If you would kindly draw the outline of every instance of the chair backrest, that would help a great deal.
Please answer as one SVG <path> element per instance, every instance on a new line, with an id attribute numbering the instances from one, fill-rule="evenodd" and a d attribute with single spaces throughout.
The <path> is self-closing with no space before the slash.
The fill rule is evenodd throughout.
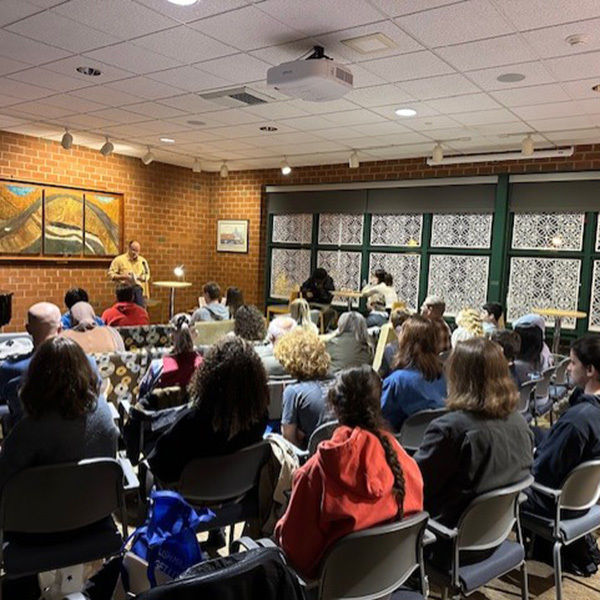
<path id="1" fill-rule="evenodd" d="M 184 467 L 177 489 L 189 503 L 196 505 L 220 503 L 236 499 L 245 495 L 257 485 L 261 468 L 268 461 L 271 451 L 270 444 L 263 440 L 258 443 L 247 447 L 231 454 L 204 458 L 198 458 L 191 461 Z"/>
<path id="2" fill-rule="evenodd" d="M 549 387 L 556 370 L 556 367 L 552 366 L 542 371 L 541 375 L 541 379 L 536 381 L 535 390 L 535 396 L 538 398 L 544 398 L 548 397 L 549 391 Z"/>
<path id="3" fill-rule="evenodd" d="M 151 325 L 131 326 L 115 327 L 123 339 L 125 351 L 132 351 L 144 348 L 164 347 L 168 347 L 172 345 L 172 334 L 175 328 L 169 324 L 153 324 Z"/>
<path id="4" fill-rule="evenodd" d="M 527 381 L 521 384 L 519 391 L 520 396 L 518 405 L 517 410 L 524 415 L 529 413 L 530 407 L 531 396 L 534 389 L 538 381 L 532 380 L 531 381 Z"/>
<path id="5" fill-rule="evenodd" d="M 382 363 L 386 345 L 396 338 L 396 334 L 391 324 L 392 323 L 386 323 L 381 327 L 379 336 L 372 365 L 373 370 L 379 371 Z"/>
<path id="6" fill-rule="evenodd" d="M 311 456 L 315 453 L 320 442 L 331 438 L 335 430 L 339 425 L 339 421 L 333 420 L 322 424 L 315 429 L 309 438 L 308 447 L 309 456 Z"/>
<path id="7" fill-rule="evenodd" d="M 24 533 L 47 533 L 67 531 L 87 526 L 109 516 L 116 510 L 122 507 L 123 473 L 121 466 L 115 459 L 105 458 L 83 460 L 77 463 L 66 463 L 25 469 L 10 478 L 4 487 L 0 499 L 0 528 L 4 531 L 10 531 Z"/>
<path id="8" fill-rule="evenodd" d="M 234 330 L 234 320 L 228 319 L 229 320 L 215 321 L 203 321 L 194 323 L 192 330 L 192 337 L 196 346 L 207 345 L 212 345 L 223 337 L 228 333 Z"/>
<path id="9" fill-rule="evenodd" d="M 428 517 L 427 513 L 421 512 L 396 522 L 378 526 L 352 533 L 340 539 L 328 552 L 322 563 L 319 585 L 319 600 L 349 599 L 358 600 L 381 598 L 391 593 L 406 581 L 419 565 L 422 538 Z"/>
<path id="10" fill-rule="evenodd" d="M 407 449 L 416 449 L 420 446 L 426 430 L 430 423 L 437 418 L 447 413 L 447 408 L 440 408 L 436 409 L 429 409 L 417 412 L 407 418 L 403 423 L 400 432 L 397 437 L 400 443 Z"/>
<path id="11" fill-rule="evenodd" d="M 563 357 L 557 365 L 554 376 L 554 385 L 568 385 L 568 378 L 567 369 L 570 362 L 570 357 Z"/>
<path id="12" fill-rule="evenodd" d="M 296 382 L 296 380 L 288 377 L 284 378 L 278 379 L 268 379 L 269 403 L 268 411 L 270 420 L 280 420 L 282 415 L 283 395 L 286 386 Z"/>
<path id="13" fill-rule="evenodd" d="M 473 499 L 461 516 L 457 525 L 458 533 L 458 550 L 484 550 L 496 547 L 504 541 L 511 531 L 517 518 L 519 494 L 533 483 L 533 477 L 530 476 L 520 482 L 484 493 Z"/>
<path id="14" fill-rule="evenodd" d="M 570 472 L 562 486 L 562 493 L 560 499 L 560 507 L 565 509 L 574 510 L 585 510 L 596 504 L 600 496 L 600 459 L 583 462 Z"/>

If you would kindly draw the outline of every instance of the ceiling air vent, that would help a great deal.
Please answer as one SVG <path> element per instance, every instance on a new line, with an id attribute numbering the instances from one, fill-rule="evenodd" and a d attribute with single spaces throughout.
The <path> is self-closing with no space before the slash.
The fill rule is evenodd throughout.
<path id="1" fill-rule="evenodd" d="M 238 87 L 201 94 L 199 94 L 202 98 L 220 105 L 232 108 L 237 108 L 267 103 L 275 99 L 267 94 L 257 92 L 246 87 Z"/>

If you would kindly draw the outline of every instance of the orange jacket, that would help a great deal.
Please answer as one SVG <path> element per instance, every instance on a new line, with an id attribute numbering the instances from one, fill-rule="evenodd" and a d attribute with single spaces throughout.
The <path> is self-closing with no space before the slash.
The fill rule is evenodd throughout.
<path id="1" fill-rule="evenodd" d="M 392 492 L 394 477 L 386 461 L 384 449 L 376 436 L 363 429 L 341 426 L 336 429 L 331 440 L 321 443 L 316 454 L 301 468 L 295 472 L 290 502 L 286 512 L 277 524 L 275 530 L 276 540 L 283 549 L 291 564 L 299 573 L 309 578 L 317 577 L 319 564 L 328 548 L 338 539 L 352 532 L 368 528 L 394 519 L 398 513 L 398 503 Z M 404 514 L 407 515 L 423 510 L 423 481 L 417 464 L 404 450 L 391 434 L 385 432 L 396 448 L 405 481 Z"/>

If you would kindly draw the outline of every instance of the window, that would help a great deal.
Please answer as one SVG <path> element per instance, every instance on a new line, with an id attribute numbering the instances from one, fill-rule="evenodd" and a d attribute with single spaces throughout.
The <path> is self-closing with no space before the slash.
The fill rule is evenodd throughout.
<path id="1" fill-rule="evenodd" d="M 283 298 L 288 299 L 291 293 L 296 287 L 301 285 L 310 275 L 311 251 L 307 249 L 295 249 L 273 248 L 271 255 L 271 265 L 270 296 L 274 298 Z"/>
<path id="2" fill-rule="evenodd" d="M 584 223 L 585 217 L 584 213 L 516 213 L 514 216 L 512 249 L 527 250 L 578 251 L 582 250 Z"/>
<path id="3" fill-rule="evenodd" d="M 493 215 L 488 213 L 461 213 L 457 214 L 434 214 L 432 220 L 431 247 L 460 248 L 477 248 L 486 249 L 491 247 L 491 239 Z"/>
<path id="4" fill-rule="evenodd" d="M 422 235 L 423 215 L 419 214 L 373 214 L 371 222 L 370 242 L 372 246 L 383 246 L 416 247 L 421 246 Z"/>
<path id="5" fill-rule="evenodd" d="M 319 250 L 317 254 L 317 266 L 326 269 L 333 280 L 336 290 L 356 290 L 360 289 L 361 279 L 361 252 Z M 341 305 L 347 304 L 346 298 L 334 297 L 333 303 Z M 353 301 L 353 305 L 358 306 L 357 301 Z"/>
<path id="6" fill-rule="evenodd" d="M 318 245 L 362 245 L 363 241 L 363 214 L 319 214 L 319 222 Z"/>
<path id="7" fill-rule="evenodd" d="M 594 263 L 592 284 L 591 299 L 589 311 L 589 329 L 593 331 L 600 331 L 600 260 L 595 260 Z"/>
<path id="8" fill-rule="evenodd" d="M 273 222 L 272 241 L 276 243 L 287 243 L 310 244 L 312 239 L 312 214 L 291 214 L 289 215 L 273 215 Z"/>
<path id="9" fill-rule="evenodd" d="M 418 309 L 419 281 L 421 258 L 420 254 L 406 253 L 386 253 L 372 252 L 369 258 L 369 273 L 373 273 L 376 269 L 381 268 L 391 274 L 393 278 L 393 285 L 398 295 L 398 300 L 406 303 L 408 308 L 414 311 Z"/>

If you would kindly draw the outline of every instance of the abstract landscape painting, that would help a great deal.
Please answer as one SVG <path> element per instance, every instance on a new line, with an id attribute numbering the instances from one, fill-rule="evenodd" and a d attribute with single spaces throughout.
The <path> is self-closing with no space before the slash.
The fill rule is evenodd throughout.
<path id="1" fill-rule="evenodd" d="M 85 192 L 85 221 L 84 254 L 91 256 L 106 256 L 118 254 L 120 244 L 121 218 L 121 206 L 120 197 L 115 195 Z"/>
<path id="2" fill-rule="evenodd" d="M 34 255 L 42 253 L 42 233 L 43 229 L 42 218 L 42 187 L 34 185 L 8 182 L 0 182 L 0 254 Z"/>
<path id="3" fill-rule="evenodd" d="M 51 255 L 80 255 L 83 247 L 83 192 L 78 190 L 55 188 L 45 188 L 44 199 L 44 254 Z"/>

